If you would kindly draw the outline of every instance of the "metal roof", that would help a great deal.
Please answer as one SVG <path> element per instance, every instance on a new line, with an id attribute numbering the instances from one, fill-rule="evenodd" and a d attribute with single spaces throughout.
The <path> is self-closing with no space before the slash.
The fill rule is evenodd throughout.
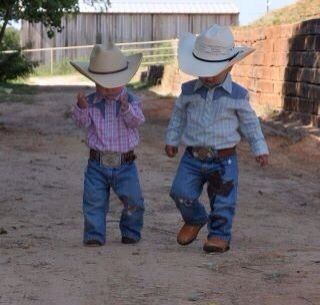
<path id="1" fill-rule="evenodd" d="M 143 1 L 139 0 L 110 0 L 111 6 L 107 8 L 107 12 L 114 13 L 170 13 L 183 14 L 181 13 L 190 14 L 238 14 L 239 10 L 232 0 L 178 0 L 147 0 Z M 105 8 L 102 4 L 90 5 L 79 0 L 80 12 L 106 12 Z"/>

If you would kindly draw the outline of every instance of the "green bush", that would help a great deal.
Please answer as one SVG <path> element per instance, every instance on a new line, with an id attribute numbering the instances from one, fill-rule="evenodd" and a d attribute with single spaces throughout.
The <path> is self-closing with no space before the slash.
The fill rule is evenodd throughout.
<path id="1" fill-rule="evenodd" d="M 11 27 L 7 27 L 5 33 L 2 43 L 2 47 L 1 45 L 2 50 L 15 50 L 20 48 L 20 35 L 19 31 Z"/>
<path id="2" fill-rule="evenodd" d="M 21 48 L 19 42 L 19 32 L 11 27 L 6 29 L 4 38 L 0 47 L 0 82 L 5 82 L 16 79 L 19 77 L 27 77 L 33 70 L 37 63 L 29 61 L 22 53 Z M 7 50 L 17 50 L 12 53 L 3 53 Z"/>
<path id="3" fill-rule="evenodd" d="M 18 51 L 13 53 L 11 53 L 7 54 L 0 51 L 0 82 L 6 82 L 9 80 L 13 80 L 19 77 L 23 77 L 21 78 L 27 77 L 31 72 L 32 74 L 33 69 L 36 64 L 33 62 L 28 61 L 25 57 L 21 52 L 21 50 Z"/>

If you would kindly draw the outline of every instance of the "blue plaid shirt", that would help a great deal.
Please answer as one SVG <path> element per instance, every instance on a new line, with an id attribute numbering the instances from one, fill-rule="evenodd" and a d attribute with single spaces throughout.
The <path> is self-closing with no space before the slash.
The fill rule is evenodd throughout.
<path id="1" fill-rule="evenodd" d="M 268 149 L 261 128 L 258 118 L 249 103 L 249 96 L 248 91 L 233 81 L 229 73 L 223 83 L 212 88 L 205 87 L 199 79 L 187 82 L 182 85 L 182 91 L 175 103 L 166 135 L 166 142 L 168 145 L 177 146 L 181 143 L 187 146 L 201 146 L 212 147 L 215 149 L 222 149 L 232 147 L 236 145 L 240 142 L 241 137 L 240 133 L 244 135 L 249 142 L 252 151 L 254 155 L 268 154 Z"/>

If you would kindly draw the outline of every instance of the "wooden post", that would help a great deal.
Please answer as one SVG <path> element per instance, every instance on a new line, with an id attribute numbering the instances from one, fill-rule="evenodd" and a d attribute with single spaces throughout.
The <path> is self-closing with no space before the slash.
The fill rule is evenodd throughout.
<path id="1" fill-rule="evenodd" d="M 53 73 L 53 48 L 51 48 L 50 51 L 50 69 L 52 75 Z"/>

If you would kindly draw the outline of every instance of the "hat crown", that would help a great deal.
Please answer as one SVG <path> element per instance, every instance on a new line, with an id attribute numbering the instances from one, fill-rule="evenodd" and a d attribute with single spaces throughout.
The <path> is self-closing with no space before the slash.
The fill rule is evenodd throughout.
<path id="1" fill-rule="evenodd" d="M 121 51 L 114 43 L 109 40 L 106 44 L 99 44 L 95 45 L 91 53 L 90 58 L 89 67 L 89 71 L 93 73 L 112 73 L 120 71 L 125 69 L 128 67 L 127 58 L 123 55 Z"/>
<path id="2" fill-rule="evenodd" d="M 194 55 L 195 55 L 201 59 L 208 60 L 224 60 L 234 55 L 234 38 L 232 33 L 228 27 L 217 25 L 216 24 L 211 26 L 202 32 L 196 39 L 193 51 Z"/>

